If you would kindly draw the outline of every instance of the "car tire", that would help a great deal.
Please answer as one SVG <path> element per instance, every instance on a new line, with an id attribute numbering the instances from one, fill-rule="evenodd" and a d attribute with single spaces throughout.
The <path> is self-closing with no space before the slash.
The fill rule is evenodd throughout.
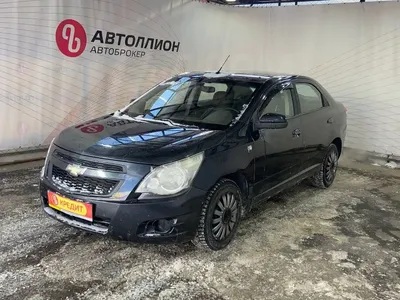
<path id="1" fill-rule="evenodd" d="M 323 189 L 329 188 L 333 183 L 336 176 L 336 170 L 337 172 L 339 154 L 337 148 L 333 143 L 329 147 L 318 172 L 313 176 L 308 179 L 308 181 L 312 186 Z"/>
<path id="2" fill-rule="evenodd" d="M 242 194 L 240 189 L 234 181 L 227 179 L 220 179 L 208 193 L 202 207 L 201 214 L 196 236 L 193 243 L 200 248 L 215 251 L 223 249 L 232 241 L 236 234 L 241 217 L 242 209 Z"/>

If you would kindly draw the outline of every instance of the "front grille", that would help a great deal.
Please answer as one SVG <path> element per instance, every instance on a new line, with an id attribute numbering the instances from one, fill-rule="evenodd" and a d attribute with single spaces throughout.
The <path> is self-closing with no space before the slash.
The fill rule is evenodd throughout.
<path id="1" fill-rule="evenodd" d="M 114 189 L 118 183 L 118 181 L 106 179 L 90 177 L 80 176 L 75 177 L 71 175 L 66 171 L 54 165 L 53 164 L 52 173 L 52 181 L 57 185 L 71 192 L 79 194 L 96 195 L 102 196 L 110 194 Z"/>
<path id="2" fill-rule="evenodd" d="M 123 167 L 121 166 L 102 163 L 97 162 L 93 161 L 89 161 L 73 157 L 64 153 L 57 151 L 56 150 L 55 154 L 57 157 L 69 163 L 76 164 L 81 166 L 95 169 L 99 169 L 107 171 L 116 172 L 123 172 Z"/>

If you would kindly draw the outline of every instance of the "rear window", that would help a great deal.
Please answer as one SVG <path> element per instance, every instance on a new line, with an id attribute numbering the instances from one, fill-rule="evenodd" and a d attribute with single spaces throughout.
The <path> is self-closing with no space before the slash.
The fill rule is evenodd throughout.
<path id="1" fill-rule="evenodd" d="M 324 106 L 323 99 L 322 95 L 321 94 L 317 88 L 310 84 L 304 83 L 299 83 L 295 84 L 299 99 L 302 114 L 303 113 L 305 113 L 320 109 Z"/>

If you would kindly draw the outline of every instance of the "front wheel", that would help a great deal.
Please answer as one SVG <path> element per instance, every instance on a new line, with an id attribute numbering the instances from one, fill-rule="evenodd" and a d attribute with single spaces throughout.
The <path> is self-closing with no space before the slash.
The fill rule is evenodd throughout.
<path id="1" fill-rule="evenodd" d="M 207 249 L 216 250 L 220 250 L 226 247 L 231 242 L 235 235 L 240 221 L 242 209 L 242 196 L 239 188 L 234 181 L 226 179 L 222 179 L 210 190 L 203 205 L 201 213 L 200 222 L 198 227 L 196 236 L 193 242 L 196 246 Z"/>
<path id="2" fill-rule="evenodd" d="M 337 148 L 333 143 L 329 147 L 318 172 L 308 180 L 313 186 L 324 189 L 330 187 L 333 183 L 335 178 L 338 165 L 338 160 L 339 156 Z"/>

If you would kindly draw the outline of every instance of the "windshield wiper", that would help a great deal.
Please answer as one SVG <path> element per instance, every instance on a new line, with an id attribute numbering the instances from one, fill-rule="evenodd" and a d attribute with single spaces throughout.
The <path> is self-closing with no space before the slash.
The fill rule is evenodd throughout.
<path id="1" fill-rule="evenodd" d="M 145 110 L 143 115 L 144 115 L 150 112 L 151 113 L 152 111 L 161 109 L 171 107 L 180 106 L 186 103 L 181 103 L 179 104 L 175 104 L 163 106 L 161 106 L 147 110 Z"/>
<path id="2" fill-rule="evenodd" d="M 118 111 L 115 112 L 114 115 L 117 114 L 119 116 L 127 116 L 131 118 L 136 118 L 134 117 L 133 117 L 129 114 L 127 110 L 123 111 L 118 110 Z M 156 116 L 150 112 L 150 116 L 151 116 L 155 118 Z M 142 115 L 144 116 L 144 114 L 139 114 L 135 117 Z"/>
<path id="3" fill-rule="evenodd" d="M 191 127 L 200 128 L 196 125 L 192 124 L 184 124 L 177 122 L 170 120 L 172 119 L 164 118 L 159 118 L 160 116 L 165 115 L 172 114 L 176 112 L 180 112 L 186 110 L 186 108 L 182 110 L 180 110 L 173 112 L 163 113 L 159 115 L 153 115 L 152 111 L 161 109 L 163 108 L 179 106 L 183 105 L 185 103 L 180 103 L 182 104 L 174 104 L 161 107 L 154 108 L 144 111 L 145 112 L 134 117 L 131 116 L 128 112 L 128 110 L 123 111 L 119 111 L 119 110 L 115 113 L 119 116 L 126 116 L 132 119 L 133 120 L 137 120 L 150 122 L 167 124 L 173 126 L 178 126 Z M 146 115 L 150 115 L 153 119 L 149 118 L 145 118 Z"/>
<path id="4" fill-rule="evenodd" d="M 114 114 L 114 115 L 121 116 L 125 115 L 130 116 L 127 111 L 128 110 L 117 110 Z"/>
<path id="5" fill-rule="evenodd" d="M 182 120 L 177 120 L 176 122 L 170 119 L 162 119 L 162 120 L 170 122 L 172 125 L 179 126 L 187 127 L 192 128 L 200 128 L 200 127 L 194 124 L 190 124 L 180 123 L 184 121 Z"/>
<path id="6" fill-rule="evenodd" d="M 171 115 L 176 113 L 185 111 L 187 109 L 185 108 L 186 109 L 177 110 L 173 112 L 168 112 L 160 114 L 159 114 L 155 117 L 162 117 L 160 116 L 171 114 Z M 197 107 L 189 109 L 192 111 L 203 109 L 207 108 L 205 109 L 207 109 L 213 106 L 205 106 L 203 107 Z"/>

